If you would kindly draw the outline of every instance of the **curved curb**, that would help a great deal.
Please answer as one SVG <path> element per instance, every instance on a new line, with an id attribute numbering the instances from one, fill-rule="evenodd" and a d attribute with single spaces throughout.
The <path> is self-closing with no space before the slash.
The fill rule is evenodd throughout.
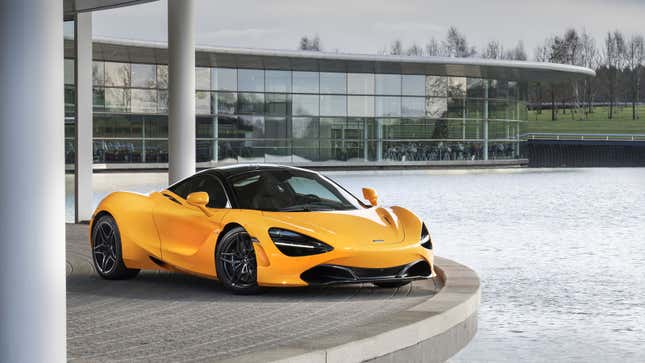
<path id="1" fill-rule="evenodd" d="M 396 361 L 443 362 L 463 348 L 473 337 L 477 328 L 477 315 L 480 299 L 480 283 L 477 274 L 470 268 L 448 259 L 435 257 L 435 268 L 438 275 L 444 282 L 444 286 L 439 293 L 426 301 L 407 310 L 392 314 L 388 319 L 349 329 L 338 335 L 320 338 L 307 344 L 284 347 L 252 353 L 232 358 L 224 361 L 228 363 L 267 362 L 344 362 L 389 362 Z"/>

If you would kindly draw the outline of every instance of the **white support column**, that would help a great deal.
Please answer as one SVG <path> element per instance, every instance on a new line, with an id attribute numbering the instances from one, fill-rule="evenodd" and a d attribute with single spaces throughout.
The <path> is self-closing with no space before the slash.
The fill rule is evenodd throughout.
<path id="1" fill-rule="evenodd" d="M 75 222 L 89 221 L 93 210 L 93 193 L 92 184 L 93 162 L 93 100 L 92 77 L 92 12 L 76 14 L 75 23 L 75 50 L 76 54 L 75 69 L 76 93 L 76 127 L 75 148 L 76 154 L 75 177 Z"/>
<path id="2" fill-rule="evenodd" d="M 484 100 L 483 120 L 483 137 L 484 141 L 483 150 L 483 160 L 488 160 L 489 158 L 488 152 L 489 148 L 489 134 L 488 130 L 489 108 L 489 103 L 488 99 L 489 95 L 489 80 L 485 80 L 483 85 L 484 89 L 484 95 L 485 101 Z"/>
<path id="3" fill-rule="evenodd" d="M 66 304 L 64 141 L 63 28 L 63 0 L 22 0 L 18 1 L 0 1 L 0 137 L 0 284 L 0 362 L 66 362 Z"/>
<path id="4" fill-rule="evenodd" d="M 194 43 L 195 15 L 194 0 L 168 0 L 168 24 L 169 84 L 168 88 L 169 94 L 169 103 L 168 107 L 169 113 L 169 184 L 173 183 L 191 175 L 195 172 L 196 147 L 195 118 L 195 47 Z"/>

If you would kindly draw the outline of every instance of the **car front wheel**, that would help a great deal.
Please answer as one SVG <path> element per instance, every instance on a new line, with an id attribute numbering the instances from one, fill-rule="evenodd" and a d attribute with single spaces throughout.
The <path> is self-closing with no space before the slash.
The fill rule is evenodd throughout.
<path id="1" fill-rule="evenodd" d="M 128 269 L 125 265 L 122 258 L 122 249 L 120 233 L 116 222 L 112 216 L 105 214 L 100 217 L 94 222 L 92 232 L 92 258 L 95 269 L 100 276 L 106 279 L 112 280 L 129 279 L 135 277 L 139 273 L 140 269 Z"/>
<path id="2" fill-rule="evenodd" d="M 217 275 L 219 280 L 229 289 L 235 293 L 240 294 L 252 294 L 260 291 L 257 281 L 257 265 L 253 243 L 248 233 L 241 227 L 235 227 L 226 233 L 217 244 L 215 255 Z"/>

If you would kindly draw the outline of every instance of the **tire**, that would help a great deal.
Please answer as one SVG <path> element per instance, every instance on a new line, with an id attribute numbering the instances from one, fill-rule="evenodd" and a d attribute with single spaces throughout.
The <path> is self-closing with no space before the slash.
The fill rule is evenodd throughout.
<path id="1" fill-rule="evenodd" d="M 261 290 L 257 283 L 257 264 L 253 244 L 247 232 L 241 227 L 235 227 L 227 232 L 220 240 L 217 244 L 215 254 L 216 269 L 218 278 L 224 285 L 228 289 L 237 294 L 254 294 L 260 292 Z"/>
<path id="2" fill-rule="evenodd" d="M 140 270 L 127 268 L 124 263 L 122 257 L 122 249 L 120 233 L 115 220 L 111 215 L 105 214 L 98 218 L 93 224 L 91 244 L 92 250 L 92 258 L 95 270 L 103 279 L 114 280 L 130 279 L 137 276 Z"/>
<path id="3" fill-rule="evenodd" d="M 374 282 L 373 284 L 381 288 L 398 288 L 409 284 L 412 281 L 386 281 L 384 282 Z"/>

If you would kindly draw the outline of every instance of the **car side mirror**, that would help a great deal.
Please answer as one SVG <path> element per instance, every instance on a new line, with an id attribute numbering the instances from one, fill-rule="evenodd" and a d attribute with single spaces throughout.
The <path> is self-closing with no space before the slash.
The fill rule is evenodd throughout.
<path id="1" fill-rule="evenodd" d="M 196 207 L 203 211 L 210 218 L 211 214 L 206 207 L 209 202 L 209 197 L 208 193 L 204 192 L 192 192 L 187 197 L 187 202 L 191 205 Z"/>
<path id="2" fill-rule="evenodd" d="M 377 206 L 378 204 L 378 196 L 377 192 L 373 189 L 369 188 L 362 188 L 363 196 L 367 201 L 369 201 L 372 206 Z"/>

